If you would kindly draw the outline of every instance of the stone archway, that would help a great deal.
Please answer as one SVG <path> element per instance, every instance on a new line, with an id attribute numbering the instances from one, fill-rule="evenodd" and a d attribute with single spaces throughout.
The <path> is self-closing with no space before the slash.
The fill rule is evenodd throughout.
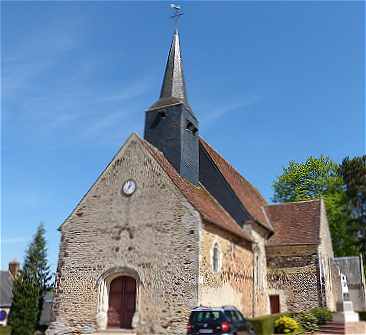
<path id="1" fill-rule="evenodd" d="M 132 269 L 119 267 L 111 269 L 106 272 L 98 279 L 97 284 L 98 297 L 97 302 L 97 311 L 96 320 L 98 330 L 105 330 L 109 328 L 124 328 L 129 329 L 134 328 L 136 323 L 138 320 L 138 307 L 140 280 L 137 272 Z"/>

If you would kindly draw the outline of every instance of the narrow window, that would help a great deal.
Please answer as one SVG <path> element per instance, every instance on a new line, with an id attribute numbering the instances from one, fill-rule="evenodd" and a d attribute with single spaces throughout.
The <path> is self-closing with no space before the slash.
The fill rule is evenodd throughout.
<path id="1" fill-rule="evenodd" d="M 190 131 L 194 136 L 197 132 L 197 129 L 192 122 L 188 121 L 187 120 L 186 130 Z"/>
<path id="2" fill-rule="evenodd" d="M 217 243 L 215 243 L 213 250 L 212 258 L 212 262 L 213 272 L 219 272 L 220 268 L 220 252 L 219 247 Z"/>

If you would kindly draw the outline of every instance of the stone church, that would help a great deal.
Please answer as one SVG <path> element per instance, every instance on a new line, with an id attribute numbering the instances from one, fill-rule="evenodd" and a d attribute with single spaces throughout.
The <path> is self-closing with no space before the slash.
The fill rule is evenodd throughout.
<path id="1" fill-rule="evenodd" d="M 335 310 L 336 289 L 332 282 L 333 253 L 324 205 L 321 200 L 287 204 L 269 205 L 257 190 L 209 144 L 199 134 L 199 122 L 187 99 L 178 31 L 173 35 L 159 99 L 146 111 L 144 139 L 133 133 L 122 146 L 115 156 L 60 228 L 61 238 L 52 321 L 47 334 L 79 334 L 100 333 L 106 330 L 130 329 L 135 334 L 184 334 L 190 310 L 196 306 L 234 305 L 249 317 L 289 310 L 295 311 L 317 306 L 327 306 Z"/>

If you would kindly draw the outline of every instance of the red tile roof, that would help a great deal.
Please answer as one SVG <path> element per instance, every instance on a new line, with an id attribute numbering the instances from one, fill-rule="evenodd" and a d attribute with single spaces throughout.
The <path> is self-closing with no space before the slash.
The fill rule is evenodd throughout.
<path id="1" fill-rule="evenodd" d="M 273 227 L 264 214 L 263 207 L 267 205 L 266 201 L 256 189 L 241 175 L 218 153 L 206 142 L 200 137 L 200 142 L 219 170 L 225 179 L 241 202 L 244 207 L 252 217 L 256 221 L 269 230 L 273 232 Z"/>
<path id="2" fill-rule="evenodd" d="M 265 211 L 269 218 L 273 226 L 275 232 L 273 236 L 267 241 L 267 245 L 271 246 L 288 245 L 311 244 L 320 244 L 320 231 L 321 209 L 321 200 L 310 200 L 312 201 L 307 201 L 269 205 L 265 207 Z"/>
<path id="3" fill-rule="evenodd" d="M 196 186 L 192 184 L 182 177 L 179 174 L 160 151 L 144 140 L 140 139 L 145 148 L 146 148 L 167 174 L 174 183 L 187 199 L 200 213 L 205 220 L 248 241 L 252 241 L 252 239 L 248 233 L 242 229 L 226 211 L 210 194 L 202 185 Z"/>

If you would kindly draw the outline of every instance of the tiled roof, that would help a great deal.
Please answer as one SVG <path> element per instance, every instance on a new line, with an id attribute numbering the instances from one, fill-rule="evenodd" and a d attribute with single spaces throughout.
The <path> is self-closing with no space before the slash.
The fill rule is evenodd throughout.
<path id="1" fill-rule="evenodd" d="M 320 231 L 321 209 L 321 200 L 310 200 L 312 201 L 307 201 L 288 203 L 269 205 L 265 207 L 265 211 L 273 226 L 275 232 L 273 236 L 267 241 L 267 245 L 271 246 L 284 245 L 315 244 L 320 244 Z"/>
<path id="2" fill-rule="evenodd" d="M 244 207 L 252 217 L 256 221 L 269 230 L 273 232 L 273 227 L 264 214 L 263 207 L 267 205 L 266 201 L 256 189 L 241 175 L 218 153 L 206 142 L 200 137 L 200 142 L 215 164 L 229 185 L 241 202 Z"/>
<path id="3" fill-rule="evenodd" d="M 0 306 L 4 307 L 9 306 L 11 306 L 12 302 L 12 295 L 13 279 L 9 271 L 0 271 Z"/>
<path id="4" fill-rule="evenodd" d="M 179 174 L 160 151 L 144 140 L 140 139 L 142 143 L 167 174 L 174 183 L 192 205 L 193 207 L 197 209 L 205 220 L 248 241 L 252 241 L 252 239 L 248 233 L 243 230 L 227 212 L 210 194 L 202 185 L 196 186 L 192 184 L 182 177 Z"/>

